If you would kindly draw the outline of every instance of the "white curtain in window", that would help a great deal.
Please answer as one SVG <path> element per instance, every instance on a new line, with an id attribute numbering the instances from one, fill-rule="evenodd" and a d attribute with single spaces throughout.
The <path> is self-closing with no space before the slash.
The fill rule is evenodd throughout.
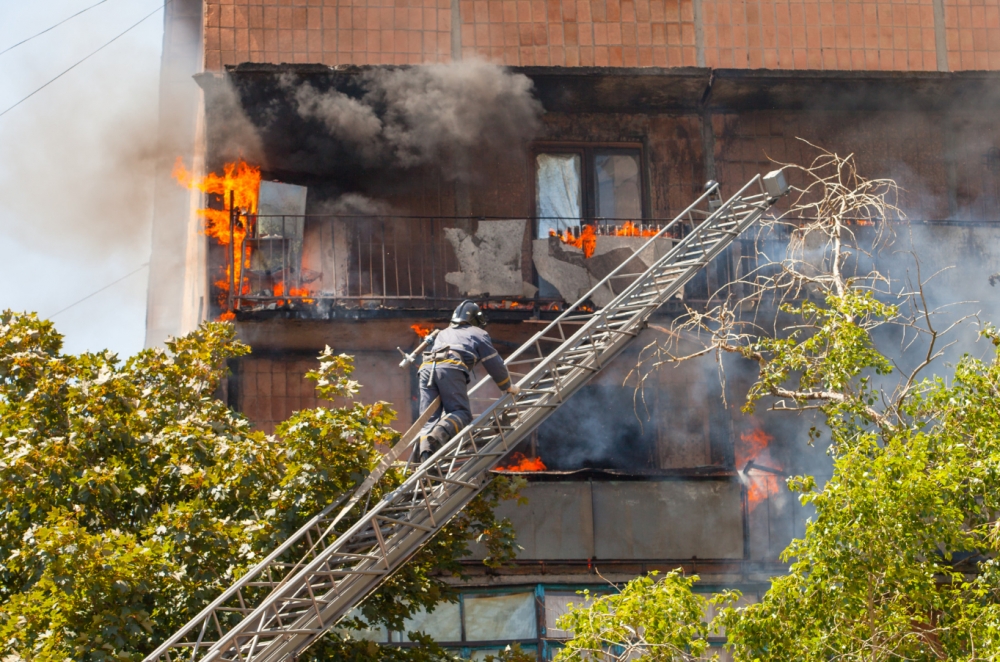
<path id="1" fill-rule="evenodd" d="M 581 217 L 581 160 L 579 154 L 538 154 L 536 161 L 537 169 L 536 192 L 536 208 L 538 219 L 538 238 L 546 238 L 551 230 L 559 231 L 568 226 L 577 226 Z"/>

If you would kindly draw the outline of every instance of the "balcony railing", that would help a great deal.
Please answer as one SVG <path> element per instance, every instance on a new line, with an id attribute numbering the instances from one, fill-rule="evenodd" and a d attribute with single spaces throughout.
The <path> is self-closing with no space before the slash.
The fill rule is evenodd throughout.
<path id="1" fill-rule="evenodd" d="M 537 219 L 376 216 L 274 216 L 255 215 L 240 219 L 247 232 L 228 252 L 228 309 L 247 312 L 281 309 L 303 310 L 320 307 L 447 310 L 469 295 L 487 302 L 488 307 L 558 310 L 565 297 L 549 292 L 537 293 L 538 277 L 533 265 Z M 670 220 L 586 219 L 557 219 L 556 226 L 562 229 L 562 245 L 577 243 L 583 231 L 596 236 L 649 236 Z"/>

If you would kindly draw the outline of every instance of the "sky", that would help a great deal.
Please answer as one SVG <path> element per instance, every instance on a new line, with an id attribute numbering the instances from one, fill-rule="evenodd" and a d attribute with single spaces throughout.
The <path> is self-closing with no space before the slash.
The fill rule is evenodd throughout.
<path id="1" fill-rule="evenodd" d="M 163 25 L 162 0 L 104 0 L 99 5 L 46 33 L 0 56 L 0 114 L 5 110 L 155 10 L 155 14 L 92 57 L 0 117 L 0 277 L 6 285 L 0 290 L 0 309 L 27 310 L 52 319 L 65 338 L 65 351 L 74 353 L 110 349 L 125 357 L 143 348 L 146 298 L 150 244 L 153 156 L 155 152 L 158 82 Z M 0 0 L 0 51 L 55 24 L 100 0 Z M 132 271 L 132 275 L 98 293 L 94 293 Z M 91 298 L 65 310 L 91 293 Z"/>

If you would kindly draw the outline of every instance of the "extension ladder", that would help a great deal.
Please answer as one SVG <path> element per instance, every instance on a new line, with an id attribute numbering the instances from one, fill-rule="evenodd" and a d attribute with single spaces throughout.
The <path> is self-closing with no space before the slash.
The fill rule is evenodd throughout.
<path id="1" fill-rule="evenodd" d="M 691 205 L 573 305 L 508 357 L 507 366 L 521 390 L 516 396 L 504 394 L 423 464 L 411 466 L 404 483 L 372 505 L 365 497 L 389 467 L 410 449 L 420 427 L 435 407 L 425 412 L 349 499 L 343 498 L 324 509 L 146 658 L 144 662 L 181 661 L 281 662 L 297 656 L 337 623 L 404 563 L 486 486 L 497 463 L 639 334 L 650 315 L 766 212 L 788 189 L 780 170 L 762 177 L 758 174 L 725 203 L 715 182 Z M 656 241 L 687 225 L 691 230 L 649 268 L 636 272 L 637 256 Z M 601 310 L 585 313 L 584 304 L 603 287 L 619 293 Z M 335 531 L 336 525 L 352 511 L 357 519 L 346 531 Z M 489 383 L 486 377 L 472 388 L 472 394 Z"/>

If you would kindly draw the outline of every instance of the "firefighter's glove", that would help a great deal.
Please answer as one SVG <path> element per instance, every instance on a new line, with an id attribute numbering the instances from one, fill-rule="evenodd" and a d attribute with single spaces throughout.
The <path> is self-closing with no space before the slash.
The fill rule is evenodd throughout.
<path id="1" fill-rule="evenodd" d="M 520 392 L 520 388 L 517 385 L 513 384 L 505 391 L 508 393 L 512 395 L 516 395 Z"/>

